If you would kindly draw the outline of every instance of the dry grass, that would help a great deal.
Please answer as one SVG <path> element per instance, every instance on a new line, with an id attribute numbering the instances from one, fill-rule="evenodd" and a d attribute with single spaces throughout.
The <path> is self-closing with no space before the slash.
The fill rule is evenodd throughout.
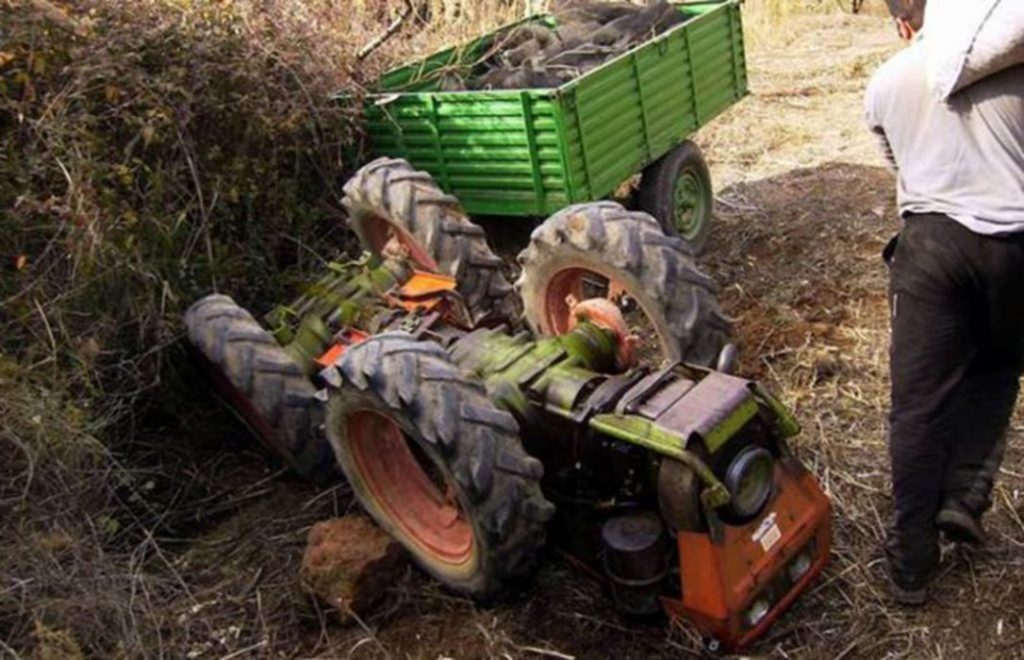
<path id="1" fill-rule="evenodd" d="M 855 0 L 748 0 L 744 6 L 744 20 L 748 42 L 755 48 L 774 45 L 799 39 L 806 34 L 807 29 L 803 19 L 809 16 L 821 16 L 836 17 L 851 13 Z M 888 16 L 885 0 L 864 0 L 859 9 L 860 14 L 874 16 Z"/>
<path id="2" fill-rule="evenodd" d="M 767 41 L 778 41 L 781 36 L 792 38 L 797 34 L 797 17 L 809 15 L 822 15 L 835 14 L 844 10 L 841 6 L 843 0 L 753 0 L 744 6 L 744 23 L 749 44 L 755 48 Z"/>
<path id="3" fill-rule="evenodd" d="M 532 587 L 493 609 L 480 609 L 412 571 L 391 596 L 389 609 L 362 627 L 341 629 L 299 588 L 297 567 L 305 532 L 313 522 L 354 506 L 344 487 L 320 493 L 271 468 L 238 424 L 212 405 L 176 346 L 179 308 L 215 282 L 259 307 L 318 261 L 315 253 L 331 242 L 339 171 L 349 166 L 337 145 L 350 128 L 324 98 L 327 90 L 364 81 L 391 62 L 461 41 L 524 13 L 526 2 L 429 0 L 417 3 L 425 23 L 413 22 L 361 65 L 350 56 L 403 10 L 400 0 L 196 3 L 144 0 L 131 5 L 139 15 L 100 0 L 72 4 L 74 17 L 95 8 L 91 35 L 70 36 L 58 18 L 26 14 L 26 2 L 0 1 L 0 52 L 45 55 L 32 71 L 32 93 L 11 83 L 12 62 L 0 54 L 0 257 L 26 253 L 29 266 L 0 275 L 0 539 L 0 657 L 472 657 L 693 657 L 699 644 L 685 627 L 622 622 L 601 590 L 551 555 Z M 1012 441 L 991 519 L 993 543 L 980 553 L 948 552 L 935 604 L 916 612 L 893 608 L 884 595 L 880 545 L 888 509 L 885 435 L 887 322 L 885 276 L 876 254 L 893 230 L 892 180 L 861 127 L 860 98 L 866 77 L 896 46 L 884 19 L 848 17 L 834 1 L 747 0 L 753 95 L 697 136 L 711 161 L 719 197 L 718 224 L 705 262 L 724 286 L 723 297 L 745 347 L 744 371 L 767 380 L 796 409 L 805 429 L 797 448 L 826 485 L 836 507 L 835 552 L 826 577 L 754 651 L 761 656 L 816 658 L 1020 657 L 1024 636 L 1020 549 L 1024 544 L 1024 455 Z M 135 163 L 133 117 L 148 117 L 169 132 Z M 139 70 L 128 55 L 149 38 L 169 65 Z M 187 109 L 162 120 L 140 80 L 170 96 L 166 107 Z M 237 94 L 225 97 L 211 84 L 227 71 Z M 228 128 L 240 119 L 253 125 L 244 142 Z M 494 234 L 513 253 L 524 234 Z M 268 169 L 233 169 L 257 154 Z M 158 188 L 138 183 L 155 172 L 163 178 Z M 172 241 L 149 243 L 172 227 Z M 239 10 L 236 21 L 216 12 Z"/>
<path id="4" fill-rule="evenodd" d="M 918 611 L 895 608 L 886 595 L 881 544 L 890 509 L 886 420 L 888 404 L 888 340 L 887 277 L 878 255 L 895 230 L 894 182 L 863 127 L 861 99 L 868 75 L 900 45 L 884 17 L 801 17 L 796 22 L 805 38 L 794 40 L 784 33 L 759 44 L 751 54 L 753 96 L 699 136 L 710 154 L 719 192 L 719 230 L 710 249 L 709 267 L 726 286 L 725 298 L 746 348 L 744 370 L 767 380 L 795 408 L 805 428 L 798 447 L 825 485 L 836 509 L 833 562 L 823 582 L 781 624 L 761 648 L 784 657 L 1021 657 L 1024 628 L 1019 550 L 1024 543 L 1020 494 L 1024 481 L 1020 448 L 1008 454 L 989 523 L 994 541 L 980 553 L 946 548 L 942 575 L 932 604 Z M 1017 414 L 1011 446 L 1024 431 Z"/>
<path id="5" fill-rule="evenodd" d="M 353 31 L 338 3 L 180 3 L 160 1 L 51 3 L 40 0 L 2 0 L 0 7 L 0 434 L 0 655 L 37 652 L 60 658 L 79 649 L 89 657 L 179 655 L 187 639 L 207 636 L 175 618 L 196 593 L 175 563 L 174 540 L 195 535 L 245 496 L 249 481 L 234 481 L 220 446 L 209 464 L 193 462 L 202 452 L 181 455 L 166 433 L 190 436 L 182 394 L 192 390 L 192 378 L 176 369 L 181 305 L 219 284 L 256 303 L 287 289 L 288 278 L 319 264 L 304 245 L 320 240 L 336 222 L 330 209 L 345 162 L 340 147 L 353 131 L 352 112 L 329 102 L 328 93 L 354 79 L 351 52 L 379 26 L 371 23 Z M 258 483 L 265 467 L 251 462 Z M 229 470 L 224 476 L 209 470 L 213 464 Z"/>

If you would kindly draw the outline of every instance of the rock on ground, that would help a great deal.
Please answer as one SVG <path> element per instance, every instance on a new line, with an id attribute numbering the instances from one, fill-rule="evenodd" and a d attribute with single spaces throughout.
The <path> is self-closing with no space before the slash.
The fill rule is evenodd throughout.
<path id="1" fill-rule="evenodd" d="M 351 623 L 355 615 L 363 618 L 372 613 L 389 591 L 405 573 L 408 562 L 404 549 L 389 536 L 364 517 L 347 516 L 317 523 L 310 531 L 301 571 L 303 583 L 323 601 L 337 610 L 343 624 Z"/>

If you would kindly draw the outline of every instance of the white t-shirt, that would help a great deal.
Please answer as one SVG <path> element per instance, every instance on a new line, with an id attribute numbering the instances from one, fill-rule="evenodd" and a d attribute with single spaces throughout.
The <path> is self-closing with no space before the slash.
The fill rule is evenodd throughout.
<path id="1" fill-rule="evenodd" d="M 866 113 L 869 126 L 882 139 L 883 148 L 898 172 L 898 202 L 901 215 L 931 213 L 947 215 L 976 233 L 988 235 L 1024 232 L 1024 66 L 1017 66 L 985 79 L 959 92 L 947 102 L 936 100 L 928 89 L 925 70 L 925 48 L 922 36 L 879 68 L 869 84 L 866 95 Z"/>

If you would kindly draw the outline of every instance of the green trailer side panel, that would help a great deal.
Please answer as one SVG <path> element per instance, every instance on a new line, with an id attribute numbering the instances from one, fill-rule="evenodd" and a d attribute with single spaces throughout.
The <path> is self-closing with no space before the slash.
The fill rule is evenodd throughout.
<path id="1" fill-rule="evenodd" d="M 375 152 L 405 159 L 432 174 L 446 191 L 457 196 L 469 212 L 483 214 L 542 215 L 552 208 L 560 208 L 570 203 L 565 180 L 564 156 L 556 118 L 557 107 L 549 95 L 528 91 L 404 94 L 367 107 L 366 113 Z"/>
<path id="2" fill-rule="evenodd" d="M 747 81 L 739 6 L 725 5 L 708 12 L 589 73 L 570 85 L 575 87 L 577 102 L 572 110 L 580 127 L 586 197 L 574 201 L 602 198 L 612 193 L 618 185 L 676 146 L 684 139 L 747 93 Z"/>
<path id="3" fill-rule="evenodd" d="M 378 84 L 379 93 L 369 95 L 365 111 L 373 154 L 400 157 L 431 173 L 445 190 L 457 196 L 470 214 L 543 216 L 569 205 L 608 197 L 618 185 L 661 156 L 747 93 L 747 77 L 739 3 L 733 0 L 680 7 L 691 20 L 557 89 L 437 92 L 439 70 L 464 71 L 492 42 L 497 31 L 463 47 L 449 50 L 384 75 Z"/>

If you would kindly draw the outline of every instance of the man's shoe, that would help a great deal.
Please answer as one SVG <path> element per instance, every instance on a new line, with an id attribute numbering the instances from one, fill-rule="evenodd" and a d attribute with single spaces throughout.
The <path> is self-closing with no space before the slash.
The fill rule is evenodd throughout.
<path id="1" fill-rule="evenodd" d="M 940 553 L 937 530 L 933 527 L 912 532 L 898 532 L 891 528 L 885 547 L 891 595 L 898 604 L 909 606 L 921 606 L 927 601 L 928 588 L 939 567 Z"/>
<path id="2" fill-rule="evenodd" d="M 925 575 L 913 575 L 890 569 L 890 584 L 892 596 L 898 604 L 906 606 L 920 606 L 926 603 L 928 594 L 928 585 L 931 579 L 931 574 Z"/>
<path id="3" fill-rule="evenodd" d="M 985 534 L 979 515 L 975 515 L 957 502 L 947 501 L 943 505 L 936 517 L 936 526 L 945 536 L 949 540 L 955 542 L 976 545 L 984 544 Z"/>

